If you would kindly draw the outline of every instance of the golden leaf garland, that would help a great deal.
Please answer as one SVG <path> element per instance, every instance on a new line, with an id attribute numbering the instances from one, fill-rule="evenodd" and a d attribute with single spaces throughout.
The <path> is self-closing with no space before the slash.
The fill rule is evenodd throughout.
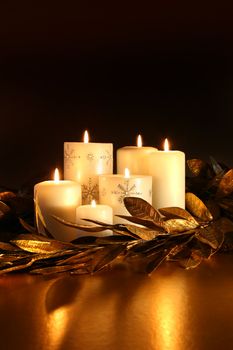
<path id="1" fill-rule="evenodd" d="M 125 197 L 124 203 L 130 215 L 123 216 L 129 223 L 112 225 L 93 220 L 87 220 L 87 225 L 79 225 L 65 221 L 57 217 L 55 219 L 66 225 L 86 230 L 87 236 L 78 238 L 69 243 L 55 240 L 48 231 L 46 236 L 39 234 L 34 226 L 34 210 L 33 199 L 20 193 L 3 189 L 0 193 L 0 274 L 20 271 L 48 275 L 60 273 L 81 274 L 95 273 L 111 266 L 114 262 L 118 261 L 134 269 L 151 273 L 165 261 L 176 262 L 186 269 L 195 268 L 206 259 L 219 252 L 233 252 L 233 170 L 217 162 L 212 156 L 209 163 L 199 159 L 191 159 L 186 162 L 190 173 L 186 180 L 186 209 L 176 207 L 155 209 L 143 199 L 134 197 Z M 93 232 L 100 232 L 107 229 L 112 230 L 113 235 L 105 237 L 96 237 L 87 234 Z M 96 225 L 90 227 L 89 222 Z"/>

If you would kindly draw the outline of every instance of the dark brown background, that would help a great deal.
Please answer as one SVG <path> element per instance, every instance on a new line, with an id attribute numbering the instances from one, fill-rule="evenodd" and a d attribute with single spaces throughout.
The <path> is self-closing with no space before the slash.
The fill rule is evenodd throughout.
<path id="1" fill-rule="evenodd" d="M 145 144 L 160 147 L 163 139 L 168 136 L 172 142 L 173 148 L 183 150 L 188 158 L 213 156 L 217 159 L 232 165 L 233 61 L 232 52 L 233 42 L 232 7 L 226 3 L 216 4 L 205 2 L 201 5 L 169 1 L 157 2 L 152 7 L 144 1 L 140 6 L 123 3 L 113 4 L 82 2 L 64 2 L 63 6 L 51 3 L 45 7 L 40 3 L 27 2 L 2 6 L 0 18 L 0 116 L 1 120 L 0 137 L 0 185 L 18 187 L 38 174 L 49 174 L 56 165 L 63 167 L 63 141 L 81 141 L 84 129 L 88 128 L 93 142 L 114 142 L 114 150 L 121 146 L 134 144 L 139 131 L 144 136 Z"/>

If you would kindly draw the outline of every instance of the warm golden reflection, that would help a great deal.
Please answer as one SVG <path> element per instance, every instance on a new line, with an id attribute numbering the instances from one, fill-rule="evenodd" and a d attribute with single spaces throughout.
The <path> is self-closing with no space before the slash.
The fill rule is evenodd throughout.
<path id="1" fill-rule="evenodd" d="M 55 350 L 59 350 L 62 343 L 64 339 L 65 333 L 66 335 L 67 326 L 69 319 L 69 311 L 68 307 L 64 306 L 55 310 L 49 314 L 48 319 L 48 328 L 50 333 L 49 336 L 49 343 L 53 345 L 53 349 Z"/>
<path id="2" fill-rule="evenodd" d="M 172 285 L 168 282 L 161 285 L 158 291 L 155 299 L 154 310 L 154 321 L 156 325 L 156 342 L 158 346 L 158 349 L 169 350 L 186 350 L 181 348 L 182 346 L 180 340 L 185 332 L 187 325 L 186 313 L 187 299 L 187 292 L 184 280 L 176 279 L 178 280 L 171 280 Z"/>

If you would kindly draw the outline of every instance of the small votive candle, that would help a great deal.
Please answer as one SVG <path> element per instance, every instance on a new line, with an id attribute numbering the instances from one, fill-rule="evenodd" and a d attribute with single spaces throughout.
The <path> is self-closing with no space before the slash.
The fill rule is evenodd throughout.
<path id="1" fill-rule="evenodd" d="M 89 219 L 99 221 L 111 225 L 113 222 L 113 210 L 111 206 L 107 205 L 100 204 L 96 204 L 96 200 L 92 200 L 91 204 L 83 205 L 79 206 L 76 210 L 76 223 L 80 225 L 96 226 L 96 224 L 88 221 L 82 219 Z M 77 235 L 80 236 L 102 236 L 111 235 L 113 231 L 109 230 L 105 230 L 100 232 L 89 232 L 79 229 L 78 228 Z"/>

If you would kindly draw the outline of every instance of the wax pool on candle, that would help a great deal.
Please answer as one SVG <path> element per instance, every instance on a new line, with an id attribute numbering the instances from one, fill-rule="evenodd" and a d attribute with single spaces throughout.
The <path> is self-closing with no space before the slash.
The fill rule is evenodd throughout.
<path id="1" fill-rule="evenodd" d="M 56 239 L 64 241 L 70 241 L 77 236 L 75 229 L 64 225 L 53 218 L 53 215 L 57 216 L 67 221 L 75 223 L 76 208 L 81 204 L 81 185 L 74 181 L 69 181 L 59 180 L 59 176 L 56 168 L 54 181 L 44 181 L 35 185 L 34 190 L 34 197 L 37 227 L 40 233 L 45 233 L 44 224 L 46 228 Z"/>
<path id="2" fill-rule="evenodd" d="M 126 220 L 117 217 L 114 215 L 130 215 L 124 205 L 123 201 L 125 197 L 133 196 L 142 198 L 151 204 L 152 200 L 152 177 L 144 175 L 130 175 L 128 169 L 125 169 L 125 174 L 99 175 L 100 203 L 110 205 L 113 209 L 113 223 L 126 223 Z"/>
<path id="3" fill-rule="evenodd" d="M 148 173 L 148 156 L 149 154 L 157 151 L 157 149 L 153 147 L 148 147 L 142 146 L 142 140 L 141 135 L 138 135 L 137 144 L 137 146 L 126 146 L 118 149 L 116 154 L 117 158 L 117 173 L 119 174 L 123 174 L 125 168 L 128 168 L 131 174 L 138 174 L 147 175 Z"/>
<path id="4" fill-rule="evenodd" d="M 153 177 L 152 194 L 152 204 L 155 208 L 170 207 L 178 207 L 185 208 L 185 155 L 182 151 L 177 151 L 169 150 L 168 142 L 166 138 L 164 151 L 158 151 L 153 153 L 149 155 L 148 160 L 148 174 Z"/>
<path id="5" fill-rule="evenodd" d="M 67 180 L 72 180 L 77 181 L 81 184 L 82 192 L 82 204 L 89 204 L 92 199 L 98 200 L 99 193 L 98 182 L 98 175 L 107 173 L 112 174 L 113 170 L 113 143 L 93 143 L 89 142 L 89 138 L 87 130 L 84 135 L 84 142 L 64 142 L 64 178 Z"/>
<path id="6" fill-rule="evenodd" d="M 90 219 L 100 221 L 108 224 L 112 224 L 113 222 L 113 212 L 112 208 L 108 205 L 95 204 L 97 203 L 93 199 L 90 205 L 83 205 L 79 206 L 76 210 L 76 223 L 80 225 L 87 225 L 96 226 L 96 224 L 83 220 L 84 219 Z M 78 229 L 78 235 L 81 236 L 102 236 L 111 235 L 112 231 L 111 230 L 107 230 L 99 232 L 91 232 L 83 231 Z"/>

